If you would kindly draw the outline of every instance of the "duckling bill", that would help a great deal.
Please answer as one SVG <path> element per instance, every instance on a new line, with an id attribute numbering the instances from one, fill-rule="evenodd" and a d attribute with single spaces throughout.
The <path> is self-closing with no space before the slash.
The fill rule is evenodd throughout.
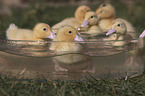
<path id="1" fill-rule="evenodd" d="M 144 30 L 139 37 L 141 38 L 145 37 L 145 30 Z"/>
<path id="2" fill-rule="evenodd" d="M 95 12 L 91 11 L 90 11 L 86 13 L 85 16 L 84 21 L 81 25 L 81 27 L 84 27 L 88 25 L 97 25 L 97 24 L 99 20 L 99 18 Z"/>

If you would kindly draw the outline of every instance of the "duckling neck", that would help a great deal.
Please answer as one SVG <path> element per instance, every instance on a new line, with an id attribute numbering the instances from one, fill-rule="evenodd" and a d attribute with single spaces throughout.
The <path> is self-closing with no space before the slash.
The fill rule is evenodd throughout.
<path id="1" fill-rule="evenodd" d="M 84 19 L 85 17 L 77 15 L 75 15 L 75 18 L 81 22 L 82 24 L 84 21 Z"/>
<path id="2" fill-rule="evenodd" d="M 41 41 L 45 41 L 43 39 L 33 38 L 33 40 Z"/>
<path id="3" fill-rule="evenodd" d="M 58 43 L 54 43 L 51 45 L 51 49 L 61 52 L 75 52 L 80 51 L 80 46 L 77 46 L 79 45 L 73 42 L 56 42 Z"/>
<path id="4" fill-rule="evenodd" d="M 113 21 L 113 19 L 103 19 L 99 21 L 99 27 L 104 30 L 107 31 L 111 28 Z"/>
<path id="5" fill-rule="evenodd" d="M 117 34 L 113 34 L 108 38 L 111 40 L 124 40 L 124 35 Z"/>
<path id="6" fill-rule="evenodd" d="M 45 41 L 44 40 L 33 35 L 33 40 L 41 41 Z"/>
<path id="7" fill-rule="evenodd" d="M 124 40 L 124 35 L 117 34 L 116 39 L 117 40 Z"/>
<path id="8" fill-rule="evenodd" d="M 81 23 L 81 25 L 84 21 L 84 19 L 78 19 Z"/>

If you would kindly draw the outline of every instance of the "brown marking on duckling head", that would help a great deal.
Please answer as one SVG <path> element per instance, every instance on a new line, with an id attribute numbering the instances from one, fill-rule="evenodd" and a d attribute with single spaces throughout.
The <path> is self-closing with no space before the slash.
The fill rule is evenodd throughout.
<path id="1" fill-rule="evenodd" d="M 100 5 L 98 9 L 96 9 L 96 12 L 98 16 L 102 19 L 109 19 L 107 18 L 114 19 L 116 15 L 116 13 L 114 7 L 110 4 L 106 3 L 104 3 Z"/>
<path id="2" fill-rule="evenodd" d="M 81 5 L 83 6 L 78 7 L 75 12 L 75 17 L 81 21 L 83 22 L 85 17 L 85 13 L 91 11 L 91 8 L 85 5 Z"/>

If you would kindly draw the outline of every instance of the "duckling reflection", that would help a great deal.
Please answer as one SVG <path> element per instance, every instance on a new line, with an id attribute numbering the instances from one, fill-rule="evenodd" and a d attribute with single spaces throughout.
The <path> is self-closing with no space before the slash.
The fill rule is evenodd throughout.
<path id="1" fill-rule="evenodd" d="M 145 31 L 144 33 L 143 31 L 141 35 L 140 35 L 138 39 L 133 40 L 129 41 L 132 43 L 136 43 L 134 46 L 133 50 L 129 51 L 128 54 L 129 58 L 126 60 L 125 65 L 125 69 L 128 73 L 131 72 L 135 72 L 138 73 L 134 75 L 142 74 L 143 72 L 143 70 L 139 70 L 144 68 L 144 56 L 143 58 L 144 52 L 144 39 L 143 39 Z"/>
<path id="2" fill-rule="evenodd" d="M 112 5 L 107 3 L 103 3 L 103 5 L 102 3 L 96 11 L 97 15 L 99 16 L 101 20 L 99 22 L 99 27 L 105 32 L 109 31 L 113 23 L 113 20 L 115 20 L 116 14 L 115 9 Z M 127 34 L 131 36 L 132 38 L 136 39 L 137 37 L 136 33 L 134 32 L 136 32 L 135 29 L 131 23 L 126 20 L 121 18 L 117 18 L 117 20 L 123 21 L 126 25 L 127 29 Z"/>
<path id="3" fill-rule="evenodd" d="M 59 29 L 55 39 L 52 41 L 56 41 L 58 42 L 53 42 L 50 46 L 50 50 L 52 50 L 57 54 L 61 56 L 57 56 L 53 57 L 53 59 L 55 66 L 55 70 L 58 71 L 69 71 L 80 72 L 84 71 L 82 72 L 88 71 L 86 70 L 92 71 L 91 62 L 90 58 L 87 56 L 79 54 L 80 53 L 84 51 L 82 50 L 86 49 L 78 42 L 73 42 L 76 41 L 84 41 L 81 37 L 77 35 L 77 31 L 74 27 L 67 25 L 64 26 Z"/>
<path id="4" fill-rule="evenodd" d="M 90 7 L 89 7 L 85 5 L 80 5 L 82 6 L 79 6 L 76 10 L 74 15 L 76 16 L 74 17 L 67 18 L 60 22 L 56 24 L 52 27 L 54 29 L 53 31 L 55 33 L 57 33 L 57 30 L 55 30 L 56 29 L 58 29 L 63 26 L 66 25 L 70 25 L 74 27 L 75 28 L 81 27 L 80 26 L 84 20 L 85 16 L 85 13 L 91 10 Z"/>
<path id="5" fill-rule="evenodd" d="M 127 72 L 127 75 L 131 75 L 133 73 L 138 73 L 135 75 L 142 74 L 144 66 L 143 57 L 144 50 L 142 49 L 144 44 L 143 40 L 141 39 L 131 39 L 127 41 L 129 42 L 123 41 L 127 39 L 125 34 L 126 30 L 125 23 L 121 21 L 117 20 L 112 26 L 112 27 L 106 35 L 112 34 L 111 36 L 106 39 L 111 40 L 115 40 L 114 42 L 112 41 L 111 45 L 114 46 L 120 46 L 118 47 L 114 47 L 115 49 L 119 49 L 124 50 L 123 52 L 124 56 L 121 57 L 120 60 L 123 58 L 124 58 L 124 63 L 123 63 L 120 65 L 124 67 L 123 68 L 122 70 L 126 70 L 124 71 Z M 119 38 L 122 41 L 118 41 Z M 118 63 L 116 62 L 116 64 L 120 64 Z M 143 35 L 142 33 L 141 38 Z M 112 36 L 113 35 L 115 36 Z"/>
<path id="6" fill-rule="evenodd" d="M 39 77 L 37 76 L 43 76 L 47 78 L 49 77 L 49 78 L 53 77 L 54 67 L 52 60 L 52 59 L 47 57 L 43 58 L 32 57 L 24 56 L 20 55 L 22 56 L 7 53 L 5 52 L 0 51 L 0 72 L 4 71 L 5 75 L 9 75 L 10 72 L 10 75 L 14 76 L 18 76 L 19 73 L 24 69 L 25 69 L 24 74 L 22 74 L 22 79 L 26 78 L 27 79 L 35 79 Z M 47 63 L 48 62 L 50 63 Z"/>
<path id="7" fill-rule="evenodd" d="M 82 28 L 83 26 L 86 30 L 85 33 L 89 35 L 94 36 L 100 34 L 102 31 L 100 27 L 99 29 L 99 26 L 97 24 L 99 20 L 99 18 L 95 12 L 91 11 L 87 12 L 85 15 L 85 19 L 81 26 Z"/>

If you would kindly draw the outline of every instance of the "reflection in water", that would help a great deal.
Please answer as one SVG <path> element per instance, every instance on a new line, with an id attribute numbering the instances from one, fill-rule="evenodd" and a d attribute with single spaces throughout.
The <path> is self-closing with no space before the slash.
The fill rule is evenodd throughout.
<path id="1" fill-rule="evenodd" d="M 68 55 L 57 56 L 53 57 L 53 61 L 55 65 L 55 70 L 57 71 L 61 71 L 76 72 L 87 72 L 85 71 L 93 72 L 92 68 L 93 69 L 91 61 L 91 58 L 89 56 L 77 54 L 66 54 Z"/>
<path id="2" fill-rule="evenodd" d="M 33 45 L 33 41 L 32 44 L 17 44 L 17 42 L 14 43 L 16 44 L 9 43 L 9 41 L 4 41 L 6 42 L 1 43 L 0 54 L 0 71 L 11 72 L 15 75 L 16 75 L 24 69 L 25 69 L 24 76 L 24 78 L 36 78 L 42 76 L 47 79 L 80 79 L 80 78 L 88 76 L 88 72 L 96 78 L 104 77 L 104 78 L 108 76 L 112 77 L 116 77 L 125 76 L 127 71 L 128 75 L 132 75 L 136 73 L 141 75 L 144 70 L 143 53 L 143 49 L 142 49 L 144 45 L 141 44 L 137 45 L 137 40 L 131 41 L 126 45 L 122 47 L 103 46 L 105 42 L 95 40 L 98 42 L 86 42 L 86 44 L 87 50 L 83 51 L 80 53 L 78 53 L 56 54 L 55 52 L 49 50 L 49 45 L 50 47 L 51 42 L 46 42 L 43 44 L 40 42 L 43 45 L 37 46 Z"/>

